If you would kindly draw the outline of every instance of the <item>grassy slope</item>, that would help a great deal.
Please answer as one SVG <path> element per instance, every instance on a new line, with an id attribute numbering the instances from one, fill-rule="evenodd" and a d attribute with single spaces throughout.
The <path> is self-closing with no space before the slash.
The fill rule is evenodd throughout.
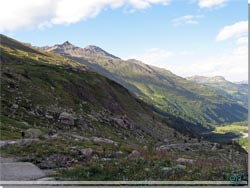
<path id="1" fill-rule="evenodd" d="M 229 133 L 233 133 L 239 136 L 243 136 L 244 133 L 248 133 L 248 123 L 246 122 L 235 122 L 235 123 L 227 125 L 220 126 L 216 126 L 216 127 L 214 131 L 216 133 L 222 134 Z M 239 139 L 238 142 L 247 152 L 248 150 L 248 137 L 243 137 Z"/>
<path id="2" fill-rule="evenodd" d="M 205 77 L 193 76 L 195 77 L 190 77 L 186 79 L 199 83 L 203 84 L 210 87 L 216 91 L 214 92 L 216 92 L 227 97 L 232 100 L 242 105 L 247 106 L 248 102 L 248 91 L 247 84 L 238 84 L 230 82 L 226 80 L 222 80 L 218 81 L 214 80 L 213 77 Z"/>
<path id="3" fill-rule="evenodd" d="M 11 39 L 1 36 L 1 59 L 4 63 L 1 67 L 1 88 L 2 122 L 1 127 L 3 131 L 2 139 L 11 138 L 17 138 L 18 134 L 14 130 L 20 131 L 19 127 L 16 122 L 26 122 L 29 126 L 22 128 L 27 129 L 34 126 L 47 129 L 60 129 L 61 125 L 56 121 L 61 112 L 66 111 L 73 113 L 76 119 L 76 123 L 80 124 L 77 120 L 82 119 L 90 122 L 92 129 L 86 131 L 84 134 L 93 136 L 93 128 L 96 136 L 100 135 L 121 140 L 121 137 L 127 137 L 128 142 L 140 143 L 134 138 L 141 134 L 145 143 L 155 142 L 169 136 L 170 141 L 174 130 L 172 130 L 162 123 L 160 117 L 154 114 L 150 108 L 143 102 L 135 97 L 126 89 L 114 82 L 94 72 L 89 71 L 84 65 L 74 62 L 52 53 L 47 53 L 31 48 Z M 121 117 L 125 116 L 133 127 L 134 131 L 121 129 L 117 131 L 108 124 L 115 124 L 112 119 Z M 12 108 L 15 103 L 19 107 L 15 110 Z M 47 119 L 46 115 L 53 116 L 53 119 Z M 105 121 L 109 120 L 104 127 L 102 122 Z M 92 116 L 97 116 L 97 120 L 93 120 Z M 119 132 L 124 136 L 117 136 Z"/>
<path id="4" fill-rule="evenodd" d="M 220 124 L 228 122 L 241 121 L 246 119 L 247 115 L 247 109 L 240 105 L 234 103 L 229 99 L 220 95 L 216 92 L 201 84 L 197 84 L 177 76 L 166 70 L 146 65 L 134 60 L 125 61 L 117 59 L 112 59 L 104 57 L 87 57 L 88 60 L 93 62 L 92 64 L 85 61 L 85 59 L 70 57 L 76 61 L 86 64 L 109 78 L 115 80 L 135 93 L 146 102 L 152 104 L 157 108 L 174 116 L 179 117 L 189 122 L 202 124 L 206 126 L 209 126 L 213 124 Z"/>

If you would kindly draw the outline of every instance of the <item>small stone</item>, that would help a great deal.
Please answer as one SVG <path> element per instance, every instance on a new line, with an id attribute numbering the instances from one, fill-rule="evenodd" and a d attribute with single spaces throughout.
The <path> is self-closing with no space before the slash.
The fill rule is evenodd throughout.
<path id="1" fill-rule="evenodd" d="M 170 167 L 164 167 L 163 166 L 162 171 L 164 171 L 168 172 L 172 170 L 172 168 Z"/>
<path id="2" fill-rule="evenodd" d="M 80 150 L 82 155 L 85 157 L 90 157 L 93 153 L 93 149 L 89 148 L 85 148 L 87 149 L 82 149 Z"/>
<path id="3" fill-rule="evenodd" d="M 47 115 L 44 116 L 48 119 L 53 119 L 53 116 L 45 114 Z"/>
<path id="4" fill-rule="evenodd" d="M 149 172 L 151 170 L 149 168 L 145 168 L 144 171 Z"/>
<path id="5" fill-rule="evenodd" d="M 127 156 L 130 158 L 136 159 L 140 157 L 141 154 L 139 154 L 141 153 L 136 150 L 134 150 Z"/>
<path id="6" fill-rule="evenodd" d="M 181 165 L 180 164 L 176 165 L 177 168 L 182 169 L 186 169 L 186 166 L 185 165 Z"/>
<path id="7" fill-rule="evenodd" d="M 193 164 L 194 160 L 192 159 L 179 158 L 175 161 L 180 162 L 181 162 Z"/>
<path id="8" fill-rule="evenodd" d="M 12 107 L 12 108 L 17 109 L 19 106 L 17 104 L 13 104 Z"/>

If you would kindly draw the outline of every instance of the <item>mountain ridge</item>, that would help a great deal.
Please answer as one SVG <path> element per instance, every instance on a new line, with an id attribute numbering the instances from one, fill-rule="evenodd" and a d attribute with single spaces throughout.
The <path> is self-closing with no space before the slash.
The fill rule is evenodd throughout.
<path id="1" fill-rule="evenodd" d="M 245 120 L 247 112 L 247 109 L 233 101 L 222 93 L 220 93 L 211 88 L 199 83 L 194 83 L 194 82 L 176 75 L 171 72 L 171 71 L 145 64 L 142 62 L 134 59 L 130 60 L 115 59 L 108 56 L 101 56 L 94 53 L 90 54 L 84 53 L 81 56 L 75 55 L 75 52 L 66 50 L 61 53 L 64 56 L 80 63 L 87 65 L 95 70 L 99 73 L 117 82 L 136 94 L 138 96 L 145 101 L 153 105 L 157 108 L 163 111 L 184 119 L 193 123 L 210 124 L 221 124 L 229 122 Z M 220 77 L 215 78 L 224 81 L 224 78 Z M 51 51 L 58 53 L 52 49 Z"/>

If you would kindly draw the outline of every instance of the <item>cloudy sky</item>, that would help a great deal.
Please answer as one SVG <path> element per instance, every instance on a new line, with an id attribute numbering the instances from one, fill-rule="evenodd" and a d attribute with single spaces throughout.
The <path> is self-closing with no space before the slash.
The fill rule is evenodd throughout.
<path id="1" fill-rule="evenodd" d="M 0 32 L 21 41 L 29 43 L 36 46 L 41 46 L 59 44 L 67 40 L 80 47 L 84 47 L 90 44 L 98 46 L 111 53 L 124 59 L 135 58 L 149 64 L 168 69 L 174 73 L 184 77 L 194 75 L 199 75 L 210 76 L 221 75 L 231 81 L 236 81 L 247 80 L 248 74 L 248 47 L 247 49 L 248 40 L 247 29 L 248 31 L 247 0 L 90 0 L 5 0 L 0 0 Z"/>

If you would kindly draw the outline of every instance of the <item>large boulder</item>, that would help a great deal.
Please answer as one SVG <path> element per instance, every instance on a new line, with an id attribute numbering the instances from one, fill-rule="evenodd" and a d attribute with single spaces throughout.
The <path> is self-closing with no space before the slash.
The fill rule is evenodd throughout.
<path id="1" fill-rule="evenodd" d="M 15 162 L 13 163 L 2 163 L 1 166 L 1 173 L 0 173 L 2 182 L 3 181 L 26 181 L 35 180 L 40 178 L 45 177 L 45 173 L 36 166 L 34 164 L 27 162 Z"/>
<path id="2" fill-rule="evenodd" d="M 128 158 L 133 159 L 138 159 L 141 155 L 141 153 L 139 151 L 135 150 L 133 150 L 128 156 Z"/>
<path id="3" fill-rule="evenodd" d="M 28 129 L 25 131 L 30 138 L 37 138 L 41 136 L 42 136 L 42 131 L 39 129 L 33 128 L 29 128 L 31 129 Z"/>
<path id="4" fill-rule="evenodd" d="M 58 120 L 63 124 L 70 125 L 70 126 L 74 125 L 74 119 L 73 115 L 70 114 L 66 112 L 62 112 L 59 116 L 59 119 Z"/>
<path id="5" fill-rule="evenodd" d="M 87 148 L 79 150 L 81 151 L 82 156 L 86 157 L 90 157 L 93 153 L 94 152 L 93 149 L 89 148 Z"/>

